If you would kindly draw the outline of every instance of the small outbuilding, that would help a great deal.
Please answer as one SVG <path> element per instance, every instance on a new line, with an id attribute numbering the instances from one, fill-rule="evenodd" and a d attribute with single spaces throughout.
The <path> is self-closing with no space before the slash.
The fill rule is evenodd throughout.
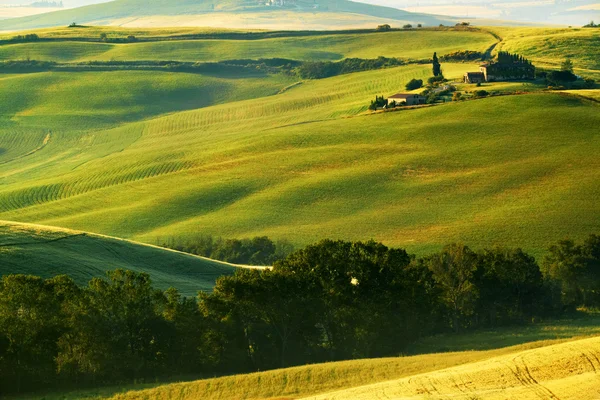
<path id="1" fill-rule="evenodd" d="M 397 104 L 404 103 L 409 106 L 415 105 L 426 104 L 427 97 L 416 94 L 408 94 L 398 93 L 388 98 L 388 105 L 393 102 Z"/>
<path id="2" fill-rule="evenodd" d="M 464 74 L 464 83 L 473 84 L 482 83 L 486 81 L 485 73 L 481 72 L 468 72 Z"/>

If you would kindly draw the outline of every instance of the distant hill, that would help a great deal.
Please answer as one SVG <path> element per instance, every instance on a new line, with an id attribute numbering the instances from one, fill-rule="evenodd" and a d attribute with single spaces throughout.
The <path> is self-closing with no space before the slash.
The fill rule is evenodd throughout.
<path id="1" fill-rule="evenodd" d="M 152 18 L 152 26 L 190 24 L 192 16 L 214 16 L 218 13 L 225 14 L 252 14 L 245 17 L 242 22 L 230 17 L 223 22 L 223 27 L 241 27 L 248 26 L 257 27 L 252 18 L 260 14 L 269 15 L 268 20 L 263 24 L 267 27 L 278 22 L 277 15 L 284 15 L 290 18 L 297 18 L 300 22 L 299 29 L 321 29 L 328 24 L 329 18 L 339 28 L 339 23 L 344 21 L 349 26 L 390 22 L 397 21 L 396 25 L 407 23 L 421 23 L 429 26 L 453 23 L 451 18 L 412 13 L 393 8 L 377 6 L 345 0 L 178 0 L 171 1 L 163 0 L 116 0 L 116 1 L 38 15 L 12 19 L 2 23 L 1 30 L 13 30 L 68 25 L 73 22 L 80 24 L 122 25 L 131 23 L 130 18 L 142 19 L 138 26 L 144 25 L 144 18 Z M 199 26 L 203 24 L 202 19 L 193 19 Z M 159 17 L 177 17 L 177 19 L 169 18 L 160 19 Z"/>
<path id="2" fill-rule="evenodd" d="M 0 254 L 1 260 L 0 275 L 11 274 L 28 274 L 48 278 L 65 273 L 72 277 L 81 285 L 85 285 L 93 277 L 103 277 L 106 271 L 119 268 L 149 273 L 155 286 L 162 289 L 176 287 L 183 295 L 195 296 L 198 290 L 211 291 L 217 278 L 223 275 L 232 274 L 236 268 L 228 264 L 182 253 L 114 238 L 76 231 L 28 224 L 19 224 L 0 221 Z"/>

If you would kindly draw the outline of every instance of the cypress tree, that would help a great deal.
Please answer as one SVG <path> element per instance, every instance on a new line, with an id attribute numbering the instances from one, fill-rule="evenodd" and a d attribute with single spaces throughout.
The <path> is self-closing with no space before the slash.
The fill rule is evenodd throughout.
<path id="1" fill-rule="evenodd" d="M 437 54 L 438 53 L 434 52 L 433 59 L 433 74 L 434 76 L 438 76 L 441 75 L 441 66 L 438 59 Z"/>

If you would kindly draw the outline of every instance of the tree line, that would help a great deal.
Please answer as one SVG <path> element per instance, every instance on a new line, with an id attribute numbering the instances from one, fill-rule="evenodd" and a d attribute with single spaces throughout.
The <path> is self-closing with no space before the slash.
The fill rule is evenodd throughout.
<path id="1" fill-rule="evenodd" d="M 162 291 L 153 288 L 149 275 L 120 270 L 108 272 L 105 279 L 94 278 L 83 288 L 66 275 L 44 280 L 36 276 L 6 275 L 0 282 L 0 383 L 3 393 L 144 381 L 192 374 L 196 377 L 246 372 L 311 363 L 369 357 L 394 356 L 407 351 L 415 340 L 428 335 L 531 322 L 533 318 L 552 318 L 581 307 L 600 307 L 600 236 L 592 235 L 585 242 L 562 241 L 550 247 L 540 266 L 533 257 L 519 249 L 494 248 L 475 251 L 464 245 L 453 244 L 436 253 L 423 257 L 410 256 L 405 250 L 390 248 L 375 242 L 350 242 L 326 240 L 297 251 L 265 270 L 242 270 L 218 280 L 212 293 L 199 293 L 198 298 L 183 298 L 175 288 Z"/>
<path id="2" fill-rule="evenodd" d="M 256 237 L 249 239 L 225 239 L 220 237 L 216 238 L 210 235 L 199 235 L 189 238 L 171 238 L 166 240 L 158 241 L 160 246 L 213 259 L 236 264 L 260 266 L 267 266 L 271 265 L 277 261 L 284 259 L 294 251 L 294 247 L 290 242 L 283 240 L 275 242 L 266 236 L 262 237 Z"/>

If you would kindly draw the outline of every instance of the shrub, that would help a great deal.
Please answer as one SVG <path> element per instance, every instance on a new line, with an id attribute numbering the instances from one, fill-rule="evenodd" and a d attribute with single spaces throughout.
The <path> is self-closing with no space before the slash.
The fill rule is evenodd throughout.
<path id="1" fill-rule="evenodd" d="M 423 80 L 412 79 L 412 80 L 407 83 L 406 88 L 408 90 L 413 90 L 421 88 L 423 85 Z"/>
<path id="2" fill-rule="evenodd" d="M 584 80 L 585 84 L 585 87 L 591 89 L 595 87 L 595 83 L 596 83 L 594 79 L 589 78 L 585 78 Z"/>
<path id="3" fill-rule="evenodd" d="M 433 86 L 442 82 L 445 82 L 446 80 L 442 73 L 441 75 L 436 76 L 428 78 L 428 84 Z"/>
<path id="4" fill-rule="evenodd" d="M 374 111 L 378 109 L 378 108 L 382 108 L 385 106 L 387 106 L 387 99 L 386 99 L 382 96 L 376 96 L 376 98 L 373 102 L 372 100 L 371 103 L 369 107 L 369 110 Z"/>
<path id="5" fill-rule="evenodd" d="M 467 61 L 480 60 L 485 55 L 479 51 L 461 50 L 462 51 L 457 51 L 441 56 L 441 61 Z"/>
<path id="6" fill-rule="evenodd" d="M 376 30 L 382 32 L 386 32 L 391 30 L 391 26 L 388 24 L 382 24 L 384 25 L 379 25 Z"/>
<path id="7" fill-rule="evenodd" d="M 490 94 L 485 90 L 477 90 L 474 92 L 474 96 L 478 98 L 485 97 L 486 97 Z"/>
<path id="8" fill-rule="evenodd" d="M 407 24 L 403 26 L 403 29 L 411 29 L 414 27 L 410 24 Z"/>
<path id="9" fill-rule="evenodd" d="M 551 71 L 547 76 L 547 81 L 555 86 L 568 84 L 576 81 L 578 77 L 569 71 Z"/>

